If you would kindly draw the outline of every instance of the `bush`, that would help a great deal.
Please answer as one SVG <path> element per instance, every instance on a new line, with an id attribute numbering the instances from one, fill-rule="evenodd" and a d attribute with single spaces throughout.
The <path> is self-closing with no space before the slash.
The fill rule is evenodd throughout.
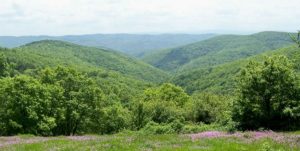
<path id="1" fill-rule="evenodd" d="M 177 120 L 184 121 L 184 107 L 185 103 L 189 101 L 189 96 L 179 87 L 175 86 L 171 84 L 164 84 L 160 86 L 155 88 L 150 88 L 146 90 L 143 95 L 140 99 L 142 101 L 136 101 L 133 105 L 133 115 L 132 119 L 136 129 L 140 129 L 149 121 L 151 121 L 162 124 L 170 123 Z"/>
<path id="2" fill-rule="evenodd" d="M 162 124 L 156 123 L 152 121 L 148 122 L 142 130 L 143 133 L 148 134 L 171 134 L 175 133 L 175 131 L 170 124 Z"/>
<path id="3" fill-rule="evenodd" d="M 160 124 L 152 121 L 148 122 L 144 128 L 142 130 L 143 133 L 148 134 L 170 134 L 181 133 L 182 130 L 184 126 L 184 124 L 178 120 L 174 120 L 173 122 L 169 123 L 162 123 Z"/>
<path id="4" fill-rule="evenodd" d="M 216 123 L 214 122 L 219 123 L 224 125 L 228 124 L 226 123 L 231 120 L 231 101 L 229 97 L 207 93 L 194 93 L 190 102 L 186 104 L 186 119 L 196 123 L 202 122 L 207 124 Z"/>
<path id="5" fill-rule="evenodd" d="M 103 110 L 103 114 L 98 118 L 98 122 L 95 123 L 95 128 L 99 128 L 99 132 L 100 132 L 103 134 L 109 134 L 116 133 L 124 129 L 126 129 L 129 127 L 129 123 L 130 119 L 129 120 L 130 115 L 129 111 L 125 108 L 123 108 L 120 104 L 116 104 L 105 108 Z"/>

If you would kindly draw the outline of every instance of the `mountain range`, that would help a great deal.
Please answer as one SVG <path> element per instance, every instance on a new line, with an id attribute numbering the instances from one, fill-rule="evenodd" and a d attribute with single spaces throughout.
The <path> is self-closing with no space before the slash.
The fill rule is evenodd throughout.
<path id="1" fill-rule="evenodd" d="M 234 81 L 236 76 L 243 67 L 251 60 L 262 60 L 263 56 L 268 56 L 276 54 L 280 54 L 285 55 L 292 59 L 296 60 L 296 67 L 299 72 L 300 50 L 294 44 L 287 33 L 283 32 L 274 32 L 269 31 L 246 35 L 214 35 L 210 34 L 204 35 L 180 35 L 170 38 L 171 35 L 157 35 L 156 40 L 153 35 L 148 36 L 148 41 L 145 35 L 135 36 L 131 35 L 119 35 L 119 39 L 111 35 L 111 44 L 110 48 L 99 42 L 99 35 L 95 35 L 94 40 L 89 41 L 93 36 L 90 35 L 86 37 L 67 36 L 52 38 L 57 40 L 45 40 L 35 41 L 36 39 L 48 39 L 44 37 L 0 37 L 0 44 L 5 47 L 15 47 L 13 48 L 1 48 L 0 50 L 11 62 L 15 62 L 17 70 L 24 73 L 37 69 L 46 67 L 65 66 L 69 66 L 92 75 L 94 71 L 101 71 L 100 77 L 105 77 L 106 73 L 110 75 L 108 79 L 114 81 L 112 85 L 117 85 L 124 82 L 123 90 L 127 89 L 130 85 L 134 87 L 138 90 L 140 86 L 147 87 L 147 84 L 156 84 L 164 82 L 170 82 L 180 86 L 187 92 L 191 94 L 197 92 L 231 93 L 234 89 Z M 138 53 L 145 53 L 137 60 Z M 111 49 L 114 44 L 117 50 Z M 152 47 L 148 47 L 153 43 L 157 43 Z M 131 49 L 135 45 L 137 49 Z M 121 50 L 123 47 L 128 48 Z M 125 40 L 121 40 L 123 36 Z M 166 40 L 158 40 L 162 38 Z M 73 43 L 66 41 L 72 41 Z M 30 42 L 26 44 L 23 43 Z"/>
<path id="2" fill-rule="evenodd" d="M 0 46 L 10 48 L 17 47 L 29 43 L 36 41 L 47 40 L 57 40 L 69 42 L 81 45 L 89 46 L 108 49 L 113 49 L 124 53 L 130 55 L 137 57 L 141 57 L 145 54 L 159 49 L 168 48 L 174 47 L 191 43 L 207 39 L 216 35 L 214 34 L 92 34 L 90 35 L 77 35 L 55 36 L 22 36 L 18 37 L 12 36 L 0 36 Z"/>

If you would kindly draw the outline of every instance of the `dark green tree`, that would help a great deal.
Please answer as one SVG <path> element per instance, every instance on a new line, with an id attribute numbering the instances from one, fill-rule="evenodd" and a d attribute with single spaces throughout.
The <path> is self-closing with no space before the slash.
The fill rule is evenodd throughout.
<path id="1" fill-rule="evenodd" d="M 144 126 L 145 126 L 147 120 L 147 116 L 145 110 L 144 103 L 140 101 L 138 102 L 134 102 L 132 113 L 132 124 L 133 122 L 132 128 L 138 130 L 142 128 Z"/>
<path id="2" fill-rule="evenodd" d="M 233 119 L 239 122 L 241 128 L 246 129 L 255 129 L 263 127 L 263 128 L 278 129 L 290 128 L 296 125 L 299 125 L 299 110 L 300 106 L 298 80 L 293 69 L 293 64 L 284 56 L 275 56 L 271 57 L 266 57 L 265 61 L 261 63 L 255 62 L 250 62 L 244 70 L 242 70 L 238 80 L 238 99 L 235 103 Z"/>
<path id="3" fill-rule="evenodd" d="M 71 135 L 76 134 L 77 131 L 86 131 L 90 125 L 86 125 L 97 119 L 91 118 L 97 114 L 101 114 L 101 108 L 105 107 L 104 97 L 105 97 L 101 89 L 96 86 L 94 81 L 83 74 L 72 69 L 63 67 L 59 67 L 54 70 L 48 69 L 42 70 L 40 78 L 43 84 L 54 85 L 61 88 L 63 90 L 62 94 L 62 98 L 57 105 L 56 110 L 60 111 L 59 117 L 57 117 L 57 125 L 54 130 L 54 133 L 57 134 Z"/>
<path id="4" fill-rule="evenodd" d="M 8 75 L 8 70 L 9 66 L 6 58 L 1 52 L 0 54 L 0 77 L 3 77 Z"/>

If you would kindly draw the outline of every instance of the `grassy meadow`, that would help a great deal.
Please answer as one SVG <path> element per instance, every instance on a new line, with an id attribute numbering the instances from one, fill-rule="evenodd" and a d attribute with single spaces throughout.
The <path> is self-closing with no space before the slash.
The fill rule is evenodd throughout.
<path id="1" fill-rule="evenodd" d="M 71 151 L 77 150 L 81 151 L 96 150 L 142 150 L 148 151 L 155 150 L 198 150 L 215 151 L 219 150 L 228 151 L 255 151 L 259 150 L 264 151 L 295 151 L 300 150 L 300 132 L 279 133 L 271 132 L 238 132 L 231 134 L 215 131 L 209 131 L 205 132 L 192 134 L 172 134 L 152 135 L 148 135 L 136 132 L 128 132 L 111 135 L 95 135 L 73 136 L 44 137 L 40 137 L 29 135 L 23 135 L 8 137 L 0 137 L 0 150 L 9 151 L 54 151 L 58 150 Z"/>

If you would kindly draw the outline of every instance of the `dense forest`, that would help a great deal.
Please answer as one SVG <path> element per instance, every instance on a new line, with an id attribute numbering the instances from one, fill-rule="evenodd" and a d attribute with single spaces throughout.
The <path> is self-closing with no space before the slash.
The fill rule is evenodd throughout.
<path id="1" fill-rule="evenodd" d="M 228 131 L 268 129 L 275 130 L 298 130 L 300 125 L 300 85 L 299 81 L 300 63 L 300 52 L 299 35 L 277 32 L 262 32 L 257 34 L 247 35 L 220 35 L 198 42 L 182 46 L 157 50 L 147 54 L 140 60 L 110 49 L 85 46 L 57 40 L 45 40 L 33 42 L 14 48 L 0 48 L 0 135 L 32 134 L 47 136 L 91 134 L 111 134 L 126 130 L 138 131 L 148 134 L 181 133 L 189 133 L 212 129 Z"/>

